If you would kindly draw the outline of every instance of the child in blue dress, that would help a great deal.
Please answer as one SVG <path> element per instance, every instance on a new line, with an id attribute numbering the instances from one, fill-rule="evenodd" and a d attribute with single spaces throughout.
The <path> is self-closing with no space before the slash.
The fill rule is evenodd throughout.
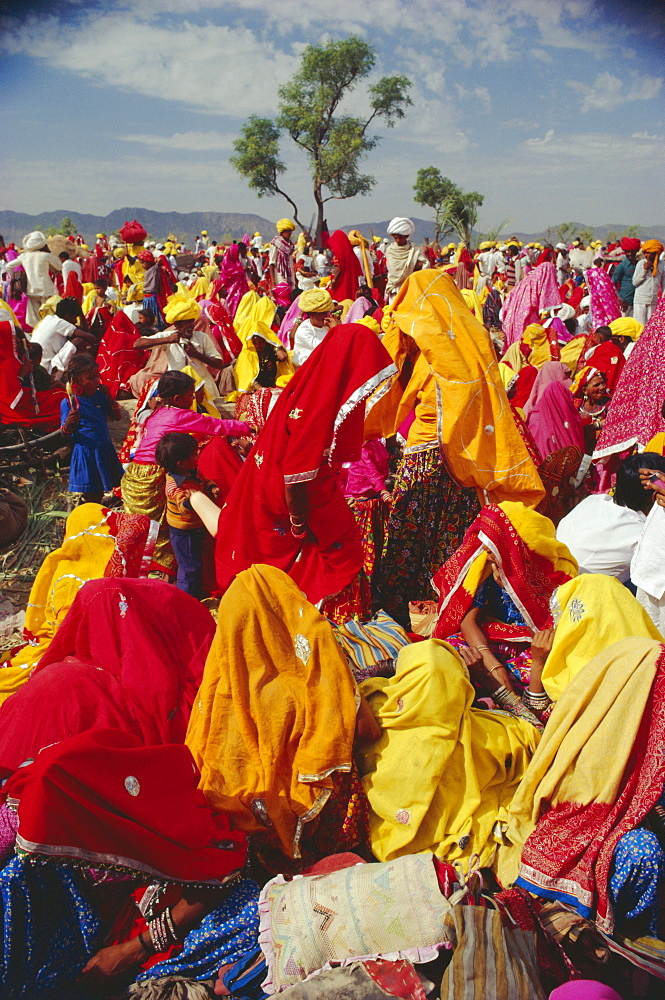
<path id="1" fill-rule="evenodd" d="M 77 354 L 70 361 L 67 369 L 68 397 L 61 402 L 61 429 L 65 435 L 71 435 L 74 445 L 70 467 L 69 491 L 83 494 L 83 502 L 101 503 L 103 494 L 119 485 L 123 470 L 110 437 L 107 416 L 117 421 L 121 417 L 119 405 L 112 400 L 108 388 L 101 383 L 98 365 L 88 354 Z"/>

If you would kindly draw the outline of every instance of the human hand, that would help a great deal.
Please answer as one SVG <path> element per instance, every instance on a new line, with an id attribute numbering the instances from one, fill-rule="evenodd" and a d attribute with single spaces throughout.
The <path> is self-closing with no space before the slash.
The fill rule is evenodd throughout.
<path id="1" fill-rule="evenodd" d="M 129 941 L 103 948 L 94 955 L 83 968 L 79 982 L 86 984 L 113 977 L 137 965 L 141 964 L 146 956 L 137 936 Z"/>
<path id="2" fill-rule="evenodd" d="M 19 369 L 18 373 L 18 377 L 22 378 L 33 373 L 34 369 L 34 366 L 31 360 L 26 360 Z"/>
<path id="3" fill-rule="evenodd" d="M 475 647 L 459 647 L 457 650 L 469 672 L 476 668 L 484 666 L 484 663 L 481 651 Z"/>
<path id="4" fill-rule="evenodd" d="M 331 313 L 326 316 L 324 320 L 324 325 L 329 329 L 330 329 L 340 324 L 340 318 L 334 314 Z"/>
<path id="5" fill-rule="evenodd" d="M 63 426 L 65 433 L 69 433 L 79 424 L 81 416 L 79 410 L 72 410 L 68 415 Z"/>
<path id="6" fill-rule="evenodd" d="M 277 360 L 282 361 L 282 362 L 288 360 L 288 356 L 286 351 L 282 348 L 277 348 L 275 353 L 276 353 Z"/>
<path id="7" fill-rule="evenodd" d="M 555 630 L 552 628 L 537 631 L 534 636 L 531 643 L 531 670 L 533 675 L 534 671 L 542 671 L 553 645 Z"/>

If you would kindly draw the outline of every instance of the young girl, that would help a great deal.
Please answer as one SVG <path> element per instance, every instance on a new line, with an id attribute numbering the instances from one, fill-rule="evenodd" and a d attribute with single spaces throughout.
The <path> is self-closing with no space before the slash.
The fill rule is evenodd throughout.
<path id="1" fill-rule="evenodd" d="M 157 404 L 139 428 L 141 434 L 121 482 L 123 502 L 126 512 L 145 514 L 153 520 L 160 522 L 160 531 L 153 558 L 155 570 L 172 574 L 175 568 L 166 521 L 165 472 L 156 462 L 155 451 L 158 443 L 165 433 L 176 431 L 189 433 L 200 440 L 214 435 L 240 437 L 251 433 L 253 428 L 245 422 L 219 419 L 203 414 L 197 414 L 191 410 L 195 392 L 195 382 L 189 375 L 179 371 L 168 371 L 161 375 L 157 384 Z"/>
<path id="2" fill-rule="evenodd" d="M 111 398 L 108 388 L 101 383 L 98 365 L 89 355 L 77 354 L 70 361 L 67 368 L 68 397 L 61 402 L 61 429 L 64 434 L 72 436 L 74 444 L 70 467 L 69 491 L 83 494 L 84 502 L 101 503 L 103 494 L 119 485 L 123 470 L 111 440 L 106 417 L 116 420 L 120 419 L 120 408 Z"/>

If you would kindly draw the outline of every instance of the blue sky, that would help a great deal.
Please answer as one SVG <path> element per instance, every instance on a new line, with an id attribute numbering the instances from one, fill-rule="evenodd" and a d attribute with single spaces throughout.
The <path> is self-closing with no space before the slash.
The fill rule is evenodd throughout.
<path id="1" fill-rule="evenodd" d="M 665 224 L 663 168 L 665 157 L 665 27 L 657 0 L 613 3 L 596 0 L 269 0 L 115 0 L 62 0 L 58 3 L 0 0 L 5 177 L 0 184 L 0 207 L 32 213 L 60 208 L 102 214 L 127 205 L 163 211 L 246 211 L 277 219 L 289 209 L 283 199 L 257 199 L 228 163 L 232 142 L 248 114 L 271 115 L 276 111 L 276 89 L 296 68 L 304 45 L 356 33 L 376 46 L 376 76 L 401 71 L 413 81 L 413 108 L 395 130 L 381 129 L 382 142 L 365 163 L 378 182 L 369 197 L 329 204 L 330 227 L 402 215 L 429 215 L 411 200 L 416 170 L 434 164 L 463 188 L 486 195 L 478 226 L 485 229 L 508 217 L 513 229 L 534 232 L 567 219 L 592 224 Z M 303 220 L 314 212 L 306 165 L 285 138 L 282 155 L 289 169 L 283 185 L 298 203 Z M 362 89 L 352 95 L 347 110 L 361 115 L 366 105 Z"/>

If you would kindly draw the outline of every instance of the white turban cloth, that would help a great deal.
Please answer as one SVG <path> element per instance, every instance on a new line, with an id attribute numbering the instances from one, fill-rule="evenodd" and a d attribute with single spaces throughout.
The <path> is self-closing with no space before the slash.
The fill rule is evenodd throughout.
<path id="1" fill-rule="evenodd" d="M 408 218 L 396 217 L 391 220 L 387 228 L 388 235 L 403 235 L 407 237 L 411 236 L 415 230 L 415 226 L 412 220 Z"/>
<path id="2" fill-rule="evenodd" d="M 23 240 L 23 249 L 28 251 L 33 250 L 39 250 L 45 246 L 47 241 L 45 235 L 40 231 L 33 231 L 25 236 Z"/>

